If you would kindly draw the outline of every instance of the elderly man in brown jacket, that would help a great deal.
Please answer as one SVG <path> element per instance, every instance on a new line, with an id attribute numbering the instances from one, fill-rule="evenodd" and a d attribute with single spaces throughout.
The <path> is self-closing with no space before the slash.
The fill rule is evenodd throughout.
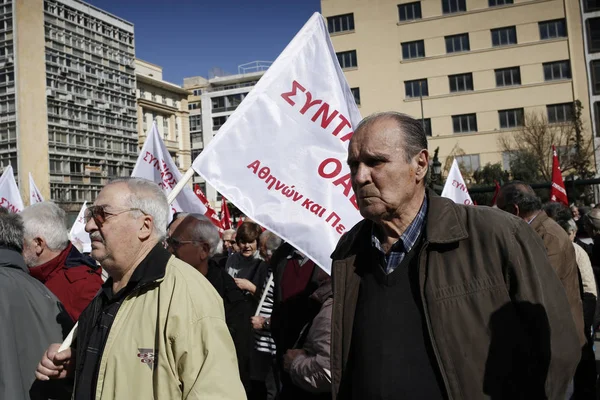
<path id="1" fill-rule="evenodd" d="M 425 183 L 429 162 L 426 137 L 421 122 L 402 114 L 388 112 L 365 118 L 357 128 L 350 142 L 348 160 L 353 188 L 363 220 L 350 230 L 340 241 L 333 255 L 332 275 L 334 298 L 332 321 L 332 379 L 335 399 L 483 399 L 563 399 L 578 362 L 580 351 L 577 333 L 566 295 L 548 260 L 542 241 L 524 221 L 492 208 L 459 205 L 425 190 Z"/>
<path id="2" fill-rule="evenodd" d="M 522 182 L 515 181 L 505 185 L 500 190 L 497 201 L 497 207 L 519 217 L 529 224 L 542 240 L 546 249 L 551 265 L 558 276 L 563 286 L 570 304 L 571 310 L 578 331 L 581 346 L 585 345 L 586 341 L 577 265 L 575 251 L 568 235 L 560 226 L 543 211 L 541 201 L 530 186 Z"/>

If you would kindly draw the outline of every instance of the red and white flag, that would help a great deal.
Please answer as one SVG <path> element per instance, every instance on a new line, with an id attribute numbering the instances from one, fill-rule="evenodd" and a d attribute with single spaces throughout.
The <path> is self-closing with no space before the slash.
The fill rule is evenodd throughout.
<path id="1" fill-rule="evenodd" d="M 29 173 L 30 198 L 30 204 L 33 204 L 37 203 L 42 202 L 45 200 L 44 199 L 36 185 L 34 181 L 31 173 Z"/>
<path id="2" fill-rule="evenodd" d="M 350 171 L 346 162 L 349 141 L 361 117 L 330 40 L 327 27 L 322 16 L 316 12 L 293 39 L 211 141 L 193 163 L 193 168 L 249 218 L 273 232 L 307 255 L 326 272 L 331 268 L 331 255 L 342 234 L 352 228 L 361 218 L 350 180 Z"/>
<path id="3" fill-rule="evenodd" d="M 495 191 L 492 200 L 492 207 L 495 206 L 496 206 L 497 198 L 501 188 L 498 182 L 499 181 L 494 180 L 495 186 Z"/>
<path id="4" fill-rule="evenodd" d="M 162 188 L 166 196 L 170 193 L 182 176 L 166 147 L 158 131 L 155 121 L 149 131 L 131 176 L 143 178 L 150 180 L 158 184 Z M 205 214 L 207 209 L 193 192 L 192 188 L 186 185 L 176 198 L 171 205 L 171 209 L 172 213 L 179 212 L 185 212 Z"/>
<path id="5" fill-rule="evenodd" d="M 24 207 L 20 192 L 15 180 L 12 166 L 8 165 L 0 178 L 0 207 L 6 208 L 13 213 L 17 213 L 23 211 Z"/>
<path id="6" fill-rule="evenodd" d="M 232 229 L 232 222 L 227 204 L 227 199 L 223 196 L 222 195 L 221 214 L 221 225 L 224 231 L 225 230 Z"/>
<path id="7" fill-rule="evenodd" d="M 223 230 L 221 223 L 216 212 L 212 207 L 207 199 L 205 195 L 202 191 L 199 185 L 194 185 L 194 192 L 199 199 L 204 205 L 207 209 L 205 216 L 209 218 L 214 225 L 221 231 Z"/>
<path id="8" fill-rule="evenodd" d="M 443 190 L 441 196 L 451 199 L 457 204 L 472 205 L 473 203 L 468 192 L 468 190 L 460 171 L 458 164 L 455 157 L 453 162 Z"/>
<path id="9" fill-rule="evenodd" d="M 552 148 L 553 154 L 552 177 L 552 182 L 550 196 L 550 200 L 553 202 L 558 202 L 562 203 L 567 206 L 569 205 L 568 200 L 567 194 L 563 179 L 555 146 L 553 144 Z"/>
<path id="10" fill-rule="evenodd" d="M 70 231 L 70 240 L 74 245 L 78 244 L 81 248 L 83 253 L 91 253 L 91 241 L 89 235 L 85 230 L 85 222 L 84 217 L 87 204 L 85 201 Z"/>

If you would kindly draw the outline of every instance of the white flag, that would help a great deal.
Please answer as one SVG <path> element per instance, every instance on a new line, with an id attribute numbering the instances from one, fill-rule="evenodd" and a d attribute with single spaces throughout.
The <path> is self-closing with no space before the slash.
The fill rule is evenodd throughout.
<path id="1" fill-rule="evenodd" d="M 21 212 L 24 208 L 23 202 L 17 185 L 14 176 L 12 166 L 9 166 L 5 168 L 4 172 L 0 178 L 0 207 L 3 207 L 14 213 Z"/>
<path id="2" fill-rule="evenodd" d="M 45 200 L 44 199 L 36 185 L 34 181 L 31 173 L 29 173 L 30 198 L 30 204 L 33 204 L 37 203 L 42 202 Z"/>
<path id="3" fill-rule="evenodd" d="M 181 174 L 166 148 L 166 147 L 160 136 L 155 121 L 149 131 L 131 176 L 144 178 L 152 181 L 158 184 L 164 191 L 167 196 L 181 179 Z M 178 195 L 175 200 L 171 205 L 171 212 L 185 212 L 205 214 L 207 210 L 190 187 L 186 186 Z"/>
<path id="4" fill-rule="evenodd" d="M 457 161 L 454 159 L 441 196 L 448 198 L 459 204 L 471 205 L 473 204 L 471 199 L 466 185 L 461 174 Z"/>
<path id="5" fill-rule="evenodd" d="M 341 236 L 361 219 L 351 186 L 349 169 L 346 164 L 348 144 L 354 128 L 361 120 L 354 98 L 339 65 L 322 16 L 316 12 L 294 38 L 194 162 L 192 167 L 248 217 L 271 230 L 308 256 L 327 272 L 331 265 L 330 256 Z"/>
<path id="6" fill-rule="evenodd" d="M 91 241 L 89 235 L 85 230 L 85 221 L 84 217 L 87 203 L 85 201 L 70 231 L 70 240 L 74 245 L 79 244 L 81 247 L 83 253 L 91 253 Z"/>

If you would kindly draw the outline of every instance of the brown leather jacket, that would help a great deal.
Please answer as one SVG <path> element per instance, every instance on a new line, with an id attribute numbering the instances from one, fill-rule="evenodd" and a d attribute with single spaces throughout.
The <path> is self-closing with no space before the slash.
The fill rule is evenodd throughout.
<path id="1" fill-rule="evenodd" d="M 573 247 L 573 244 L 568 235 L 555 221 L 548 217 L 544 211 L 540 211 L 540 213 L 531 221 L 530 225 L 541 238 L 547 251 L 548 256 L 550 263 L 556 272 L 566 292 L 570 305 L 572 314 L 579 333 L 580 345 L 583 346 L 587 341 L 585 335 L 582 304 L 575 251 Z"/>
<path id="2" fill-rule="evenodd" d="M 549 261 L 541 239 L 525 222 L 502 211 L 485 207 L 463 206 L 429 192 L 429 205 L 422 249 L 419 254 L 419 283 L 427 327 L 448 397 L 452 399 L 494 398 L 501 399 L 564 398 L 567 385 L 574 374 L 580 355 L 578 336 L 565 292 Z M 372 222 L 364 220 L 360 222 L 341 239 L 332 257 L 332 269 L 334 300 L 332 322 L 332 346 L 331 353 L 333 400 L 351 398 L 352 385 L 348 377 L 352 330 L 361 277 L 357 256 L 369 246 Z"/>

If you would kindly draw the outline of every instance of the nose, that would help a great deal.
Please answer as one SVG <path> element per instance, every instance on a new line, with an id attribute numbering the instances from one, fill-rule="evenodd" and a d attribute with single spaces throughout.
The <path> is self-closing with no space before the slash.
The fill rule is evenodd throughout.
<path id="1" fill-rule="evenodd" d="M 99 229 L 94 219 L 95 218 L 91 218 L 86 222 L 85 226 L 85 230 L 88 234 L 89 233 L 93 232 Z"/>
<path id="2" fill-rule="evenodd" d="M 353 184 L 358 186 L 359 187 L 364 185 L 365 184 L 370 182 L 370 170 L 368 166 L 367 166 L 363 163 L 359 163 L 356 169 L 352 175 L 351 174 Z"/>

